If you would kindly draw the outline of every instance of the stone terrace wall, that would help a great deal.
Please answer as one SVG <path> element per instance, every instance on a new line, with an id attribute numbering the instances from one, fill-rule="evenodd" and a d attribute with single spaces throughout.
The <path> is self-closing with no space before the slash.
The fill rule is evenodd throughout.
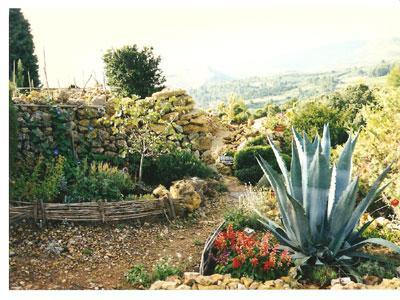
<path id="1" fill-rule="evenodd" d="M 19 130 L 19 142 L 18 147 L 20 154 L 27 159 L 32 158 L 43 152 L 50 154 L 59 152 L 62 148 L 69 147 L 81 159 L 89 152 L 112 157 L 121 156 L 128 142 L 127 136 L 113 134 L 113 128 L 100 121 L 102 117 L 113 114 L 114 101 L 109 94 L 103 94 L 92 97 L 90 100 L 73 98 L 69 99 L 65 92 L 55 103 L 49 104 L 37 91 L 30 95 L 13 98 L 17 111 Z M 174 136 L 179 132 L 178 138 L 174 137 L 174 141 L 178 147 L 191 150 L 198 156 L 211 148 L 212 134 L 217 121 L 202 110 L 195 109 L 193 99 L 183 90 L 166 90 L 154 94 L 146 99 L 132 100 L 130 101 L 139 101 L 159 116 L 158 120 L 151 124 L 151 128 L 156 132 L 166 130 L 169 134 L 168 138 Z"/>

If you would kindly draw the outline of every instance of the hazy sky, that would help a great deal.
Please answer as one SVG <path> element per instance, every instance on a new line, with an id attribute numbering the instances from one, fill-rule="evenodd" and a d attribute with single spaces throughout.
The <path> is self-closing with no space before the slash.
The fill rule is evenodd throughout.
<path id="1" fill-rule="evenodd" d="M 40 74 L 43 83 L 43 48 L 46 52 L 47 72 L 51 86 L 68 85 L 75 79 L 79 86 L 92 71 L 101 82 L 103 75 L 102 55 L 106 49 L 127 44 L 152 45 L 162 58 L 162 66 L 166 74 L 174 74 L 197 77 L 209 66 L 237 77 L 270 73 L 272 65 L 276 66 L 279 59 L 288 55 L 294 56 L 304 50 L 357 40 L 372 40 L 400 35 L 400 0 L 367 1 L 369 0 L 337 1 L 269 1 L 265 3 L 254 1 L 244 1 L 239 4 L 212 5 L 208 3 L 195 6 L 183 3 L 133 6 L 129 7 L 51 8 L 22 8 L 23 13 L 30 22 L 40 66 Z"/>

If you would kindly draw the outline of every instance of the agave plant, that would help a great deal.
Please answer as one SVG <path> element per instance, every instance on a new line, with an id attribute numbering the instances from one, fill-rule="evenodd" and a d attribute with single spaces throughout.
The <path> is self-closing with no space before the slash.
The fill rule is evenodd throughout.
<path id="1" fill-rule="evenodd" d="M 265 175 L 275 192 L 281 216 L 282 227 L 260 214 L 262 223 L 272 232 L 282 245 L 290 250 L 297 265 L 314 264 L 323 264 L 348 266 L 353 263 L 355 258 L 375 258 L 368 254 L 361 252 L 360 248 L 369 243 L 385 246 L 396 252 L 400 253 L 400 247 L 383 239 L 375 238 L 366 239 L 361 236 L 371 221 L 358 228 L 359 220 L 362 215 L 387 185 L 379 187 L 390 169 L 389 165 L 376 180 L 367 194 L 357 205 L 356 201 L 358 189 L 358 178 L 352 179 L 351 169 L 352 165 L 352 155 L 358 134 L 353 139 L 350 135 L 338 160 L 336 165 L 330 166 L 330 153 L 331 149 L 329 127 L 325 124 L 322 139 L 317 135 L 314 140 L 310 141 L 306 134 L 301 135 L 293 128 L 292 158 L 289 172 L 286 167 L 284 161 L 272 141 L 267 138 L 274 152 L 282 174 L 277 173 L 261 156 L 257 159 Z"/>

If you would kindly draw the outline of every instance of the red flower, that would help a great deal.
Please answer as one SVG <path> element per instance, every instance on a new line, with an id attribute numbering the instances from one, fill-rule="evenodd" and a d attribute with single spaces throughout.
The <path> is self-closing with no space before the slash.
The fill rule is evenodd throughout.
<path id="1" fill-rule="evenodd" d="M 226 246 L 226 240 L 224 234 L 219 234 L 216 239 L 214 244 L 217 249 L 220 250 L 224 249 Z"/>
<path id="2" fill-rule="evenodd" d="M 241 265 L 240 259 L 238 257 L 234 257 L 232 261 L 232 267 L 235 269 L 239 268 Z"/>
<path id="3" fill-rule="evenodd" d="M 270 259 L 268 260 L 264 263 L 263 268 L 265 270 L 267 270 L 274 266 L 274 261 Z"/>
<path id="4" fill-rule="evenodd" d="M 253 257 L 250 261 L 253 267 L 256 267 L 259 263 L 258 259 L 255 257 Z"/>
<path id="5" fill-rule="evenodd" d="M 390 203 L 392 205 L 390 206 L 397 207 L 398 206 L 400 202 L 399 199 L 392 199 Z"/>

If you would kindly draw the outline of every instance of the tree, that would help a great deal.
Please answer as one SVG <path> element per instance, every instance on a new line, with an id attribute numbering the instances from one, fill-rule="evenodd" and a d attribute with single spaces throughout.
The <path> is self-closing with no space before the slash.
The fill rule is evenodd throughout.
<path id="1" fill-rule="evenodd" d="M 107 83 L 113 88 L 115 88 L 117 93 L 124 97 L 129 97 L 133 95 L 139 96 L 143 98 L 151 95 L 155 92 L 162 90 L 164 86 L 163 84 L 166 80 L 161 71 L 159 65 L 161 60 L 160 56 L 155 56 L 152 47 L 145 47 L 141 50 L 138 49 L 137 44 L 132 46 L 125 46 L 119 49 L 111 49 L 106 52 L 103 57 L 107 79 Z"/>
<path id="2" fill-rule="evenodd" d="M 124 147 L 122 155 L 132 154 L 136 153 L 140 155 L 138 181 L 141 182 L 143 177 L 143 165 L 145 157 L 156 157 L 172 149 L 175 145 L 172 140 L 167 139 L 167 135 L 169 127 L 167 123 L 157 125 L 161 127 L 154 128 L 154 122 L 153 115 L 146 104 L 146 99 L 141 100 L 136 97 L 132 98 L 125 98 L 118 100 L 115 99 L 114 114 L 110 116 L 105 116 L 103 119 L 104 124 L 112 125 L 114 134 L 127 138 L 127 142 Z"/>
<path id="3" fill-rule="evenodd" d="M 346 126 L 350 129 L 356 130 L 362 126 L 365 126 L 366 124 L 365 120 L 360 112 L 364 106 L 375 106 L 377 103 L 377 101 L 373 91 L 367 85 L 363 84 L 358 84 L 356 85 L 348 86 L 347 88 L 339 92 L 336 92 L 328 96 L 327 97 L 328 103 L 335 109 L 339 110 L 344 116 L 346 122 Z"/>
<path id="4" fill-rule="evenodd" d="M 344 120 L 344 114 L 340 110 L 336 109 L 321 101 L 310 101 L 303 104 L 293 111 L 290 117 L 292 126 L 300 132 L 304 131 L 308 136 L 312 136 L 318 134 L 322 135 L 322 129 L 325 124 L 329 124 L 332 143 L 333 146 L 344 143 L 347 139 L 348 135 L 346 131 Z"/>
<path id="5" fill-rule="evenodd" d="M 23 67 L 23 86 L 28 87 L 29 85 L 29 76 L 33 85 L 35 87 L 40 85 L 38 70 L 38 61 L 37 57 L 34 53 L 34 48 L 33 37 L 30 30 L 30 24 L 24 17 L 20 9 L 11 8 L 9 12 L 9 80 L 13 81 L 13 74 L 17 67 L 18 61 L 21 60 L 21 64 Z"/>
<path id="6" fill-rule="evenodd" d="M 388 84 L 389 86 L 396 87 L 400 87 L 400 65 L 395 65 L 391 70 L 387 78 Z"/>

